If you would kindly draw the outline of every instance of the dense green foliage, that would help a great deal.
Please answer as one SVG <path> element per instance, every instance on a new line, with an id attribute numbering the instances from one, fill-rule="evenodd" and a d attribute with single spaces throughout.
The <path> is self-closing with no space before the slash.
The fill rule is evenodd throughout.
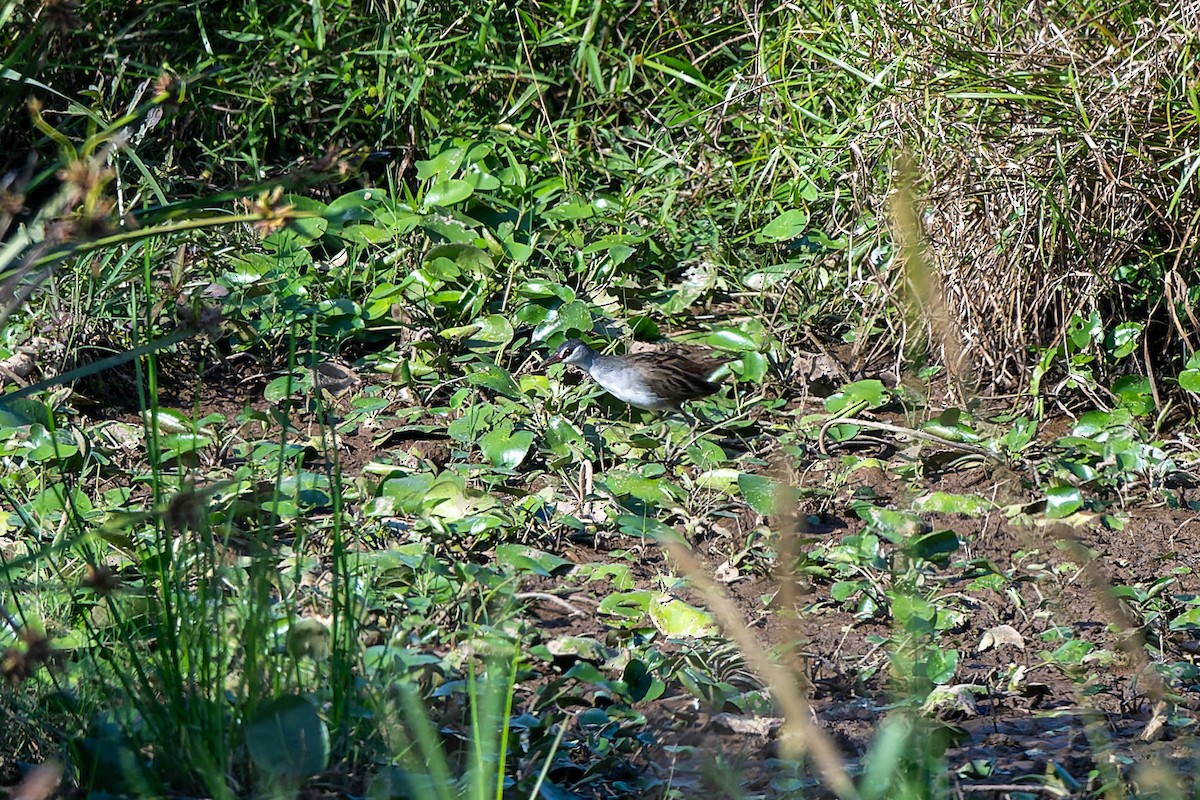
<path id="1" fill-rule="evenodd" d="M 1033 665 L 1001 664 L 985 678 L 997 697 L 1033 692 L 1030 671 L 1055 675 L 1085 702 L 1102 688 L 1100 670 L 1126 657 L 1156 705 L 1172 700 L 1197 677 L 1172 636 L 1195 627 L 1196 595 L 1169 592 L 1175 577 L 1093 589 L 1129 612 L 1129 637 L 1105 641 L 1047 600 L 1093 563 L 1071 529 L 1120 531 L 1126 503 L 1148 498 L 1186 513 L 1187 409 L 1200 381 L 1189 321 L 1200 284 L 1194 261 L 1196 41 L 1185 12 L 1151 5 L 804 3 L 759 11 L 739 2 L 152 4 L 0 1 L 1 227 L 0 582 L 3 729 L 0 764 L 60 758 L 79 787 L 118 794 L 232 797 L 318 790 L 384 797 L 687 797 L 716 786 L 733 796 L 948 797 L 955 715 L 973 706 L 966 655 L 1025 643 L 1010 621 L 1044 644 Z M 699 425 L 640 414 L 536 361 L 568 337 L 705 345 L 729 359 L 726 390 L 693 406 Z M 768 654 L 753 626 L 786 614 L 868 628 L 870 648 L 837 669 L 891 700 L 868 753 L 844 761 L 808 715 L 805 678 L 777 667 L 799 634 Z M 708 713 L 787 719 L 752 793 L 690 745 L 674 745 L 654 703 L 684 696 Z M 669 562 L 646 555 L 681 542 L 703 549 L 725 583 L 774 579 L 734 611 L 682 549 Z M 996 564 L 959 527 L 995 517 L 1036 541 Z M 1113 797 L 1126 778 L 1093 724 L 1094 769 L 1078 784 Z M 527 611 L 541 603 L 604 628 L 559 636 Z M 971 493 L 930 489 L 935 479 L 976 469 L 996 485 Z M 921 445 L 868 458 L 853 450 L 879 431 Z M 822 538 L 798 535 L 832 513 L 851 529 Z M 858 474 L 879 470 L 902 491 L 885 501 Z M 974 620 L 1000 597 L 1015 609 L 1004 625 Z M 1073 780 L 1066 769 L 1041 777 L 1055 791 Z M 955 780 L 989 774 L 972 760 Z M 1033 538 L 1054 529 L 1060 548 Z"/>

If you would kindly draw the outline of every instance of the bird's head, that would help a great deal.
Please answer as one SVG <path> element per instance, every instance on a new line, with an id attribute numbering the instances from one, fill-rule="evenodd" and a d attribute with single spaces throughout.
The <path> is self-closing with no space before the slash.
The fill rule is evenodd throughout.
<path id="1" fill-rule="evenodd" d="M 545 366 L 561 363 L 584 366 L 595 356 L 595 351 L 579 339 L 572 339 L 565 342 L 544 362 Z"/>

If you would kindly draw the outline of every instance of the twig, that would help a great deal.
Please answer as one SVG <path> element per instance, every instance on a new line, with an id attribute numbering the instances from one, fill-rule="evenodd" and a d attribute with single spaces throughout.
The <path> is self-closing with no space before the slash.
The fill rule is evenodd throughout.
<path id="1" fill-rule="evenodd" d="M 561 607 L 569 611 L 572 616 L 586 616 L 586 613 L 570 603 L 555 595 L 543 592 L 521 592 L 514 595 L 515 598 L 521 600 L 542 600 Z"/>
<path id="2" fill-rule="evenodd" d="M 834 425 L 841 424 L 856 425 L 861 427 L 885 431 L 949 447 L 980 456 L 1000 464 L 1006 463 L 1005 459 L 982 446 L 950 440 L 928 432 L 887 423 L 844 417 L 835 417 L 825 422 L 818 435 L 818 446 L 822 455 L 828 455 L 825 439 L 828 429 Z"/>

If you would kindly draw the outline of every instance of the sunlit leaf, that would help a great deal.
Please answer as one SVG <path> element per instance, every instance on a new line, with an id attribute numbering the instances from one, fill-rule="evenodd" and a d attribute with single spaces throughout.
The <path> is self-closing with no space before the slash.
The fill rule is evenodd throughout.
<path id="1" fill-rule="evenodd" d="M 496 429 L 484 434 L 479 441 L 480 450 L 489 461 L 495 466 L 511 469 L 515 469 L 525 458 L 533 442 L 533 434 L 528 431 L 509 432 L 502 429 Z"/>
<path id="2" fill-rule="evenodd" d="M 441 180 L 431 186 L 424 196 L 424 202 L 426 206 L 449 206 L 459 203 L 468 198 L 474 193 L 475 188 L 470 181 L 457 179 Z"/>
<path id="3" fill-rule="evenodd" d="M 649 603 L 648 611 L 651 619 L 656 628 L 665 635 L 672 638 L 696 638 L 716 635 L 720 630 L 711 612 L 695 607 L 675 598 L 665 595 L 656 595 Z"/>
<path id="4" fill-rule="evenodd" d="M 1080 490 L 1073 486 L 1060 485 L 1047 489 L 1046 494 L 1047 507 L 1046 508 L 1046 516 L 1052 519 L 1062 519 L 1078 511 L 1083 505 L 1083 499 Z"/>
<path id="5" fill-rule="evenodd" d="M 758 242 L 779 242 L 792 240 L 804 234 L 807 227 L 808 221 L 808 213 L 797 209 L 784 212 L 766 225 L 761 231 L 756 238 Z"/>
<path id="6" fill-rule="evenodd" d="M 524 545 L 513 543 L 501 543 L 495 547 L 495 557 L 496 563 L 513 567 L 517 571 L 546 577 L 569 570 L 575 566 L 574 562 L 556 555 Z"/>
<path id="7" fill-rule="evenodd" d="M 743 473 L 738 476 L 737 483 L 743 497 L 754 510 L 763 515 L 770 515 L 776 512 L 776 498 L 779 488 L 776 482 L 767 477 Z"/>

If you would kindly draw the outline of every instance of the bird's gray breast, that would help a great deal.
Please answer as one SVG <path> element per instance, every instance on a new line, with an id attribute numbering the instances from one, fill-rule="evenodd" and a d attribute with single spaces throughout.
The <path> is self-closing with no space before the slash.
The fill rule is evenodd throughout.
<path id="1" fill-rule="evenodd" d="M 655 392 L 637 369 L 620 364 L 595 364 L 590 372 L 591 377 L 603 388 L 619 400 L 636 407 L 652 410 L 661 410 L 674 408 L 674 403 Z"/>

